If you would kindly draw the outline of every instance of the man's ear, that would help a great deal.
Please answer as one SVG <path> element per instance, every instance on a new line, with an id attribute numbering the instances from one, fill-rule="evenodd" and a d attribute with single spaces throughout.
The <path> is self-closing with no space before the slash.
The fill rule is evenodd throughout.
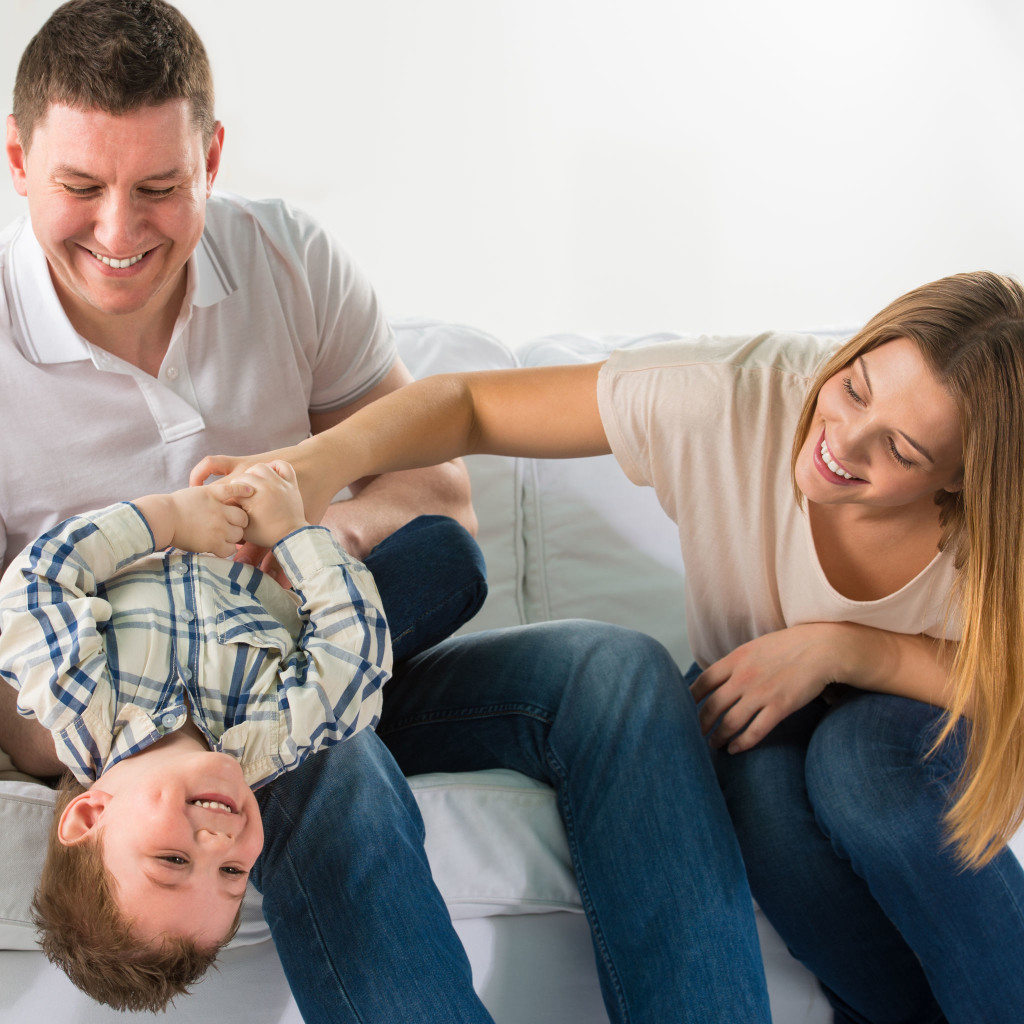
<path id="1" fill-rule="evenodd" d="M 93 788 L 74 798 L 63 811 L 58 823 L 57 836 L 62 845 L 73 846 L 93 837 L 94 832 L 111 797 L 107 792 Z"/>
<path id="2" fill-rule="evenodd" d="M 206 188 L 208 198 L 219 170 L 224 138 L 224 125 L 218 121 L 215 125 L 214 132 L 206 156 Z"/>
<path id="3" fill-rule="evenodd" d="M 13 115 L 7 115 L 7 136 L 6 147 L 10 171 L 15 190 L 23 197 L 27 195 L 26 166 L 26 153 L 21 144 L 19 131 Z"/>

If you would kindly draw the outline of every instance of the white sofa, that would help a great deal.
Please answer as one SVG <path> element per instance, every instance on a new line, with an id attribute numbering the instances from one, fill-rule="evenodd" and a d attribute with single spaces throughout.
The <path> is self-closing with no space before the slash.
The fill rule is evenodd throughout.
<path id="1" fill-rule="evenodd" d="M 473 964 L 476 987 L 499 1024 L 606 1024 L 585 918 L 581 910 L 551 790 L 513 773 L 493 771 L 459 776 L 422 776 L 412 780 L 426 822 L 430 862 Z M 649 491 L 631 486 L 610 457 L 556 463 L 477 456 L 469 461 L 490 585 L 488 601 L 466 630 L 565 617 L 587 617 L 644 628 L 668 646 L 684 671 L 690 662 L 682 614 L 682 567 L 674 529 Z M 27 911 L 53 801 L 49 789 L 0 766 L 0 1024 L 36 1019 L 104 1024 L 124 1018 L 80 994 L 36 949 Z M 169 1024 L 217 1020 L 218 1024 L 300 1024 L 254 891 L 247 901 L 243 926 L 216 970 L 166 1014 Z M 670 336 L 628 340 L 559 335 L 512 351 L 498 340 L 472 329 L 428 320 L 396 324 L 402 355 L 417 376 L 454 369 L 494 368 L 596 359 L 616 345 L 654 342 Z M 831 1016 L 813 978 L 789 956 L 779 938 L 757 915 L 776 1024 L 825 1024 Z"/>

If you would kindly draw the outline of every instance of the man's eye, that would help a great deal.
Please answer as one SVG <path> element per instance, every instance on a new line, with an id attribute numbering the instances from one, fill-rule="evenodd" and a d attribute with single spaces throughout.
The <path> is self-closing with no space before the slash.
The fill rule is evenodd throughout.
<path id="1" fill-rule="evenodd" d="M 170 195 L 174 190 L 173 186 L 161 189 L 147 188 L 140 188 L 139 191 L 149 198 L 161 198 Z"/>
<path id="2" fill-rule="evenodd" d="M 97 190 L 96 186 L 77 187 L 62 183 L 61 187 L 68 194 L 81 197 L 93 195 Z"/>

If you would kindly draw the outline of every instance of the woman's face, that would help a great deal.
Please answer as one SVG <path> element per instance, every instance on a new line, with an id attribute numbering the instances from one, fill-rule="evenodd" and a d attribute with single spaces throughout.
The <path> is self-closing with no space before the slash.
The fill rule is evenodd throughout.
<path id="1" fill-rule="evenodd" d="M 929 369 L 914 341 L 899 337 L 866 353 L 825 382 L 819 393 L 811 426 L 796 465 L 796 483 L 809 501 L 821 504 L 859 504 L 880 508 L 901 507 L 924 501 L 930 503 L 938 490 L 958 491 L 962 485 L 963 449 L 958 413 L 953 398 Z"/>

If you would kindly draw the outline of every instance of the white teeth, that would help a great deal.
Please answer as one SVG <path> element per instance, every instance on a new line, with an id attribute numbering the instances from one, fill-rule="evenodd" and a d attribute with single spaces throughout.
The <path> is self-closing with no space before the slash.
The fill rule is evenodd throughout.
<path id="1" fill-rule="evenodd" d="M 231 813 L 235 813 L 231 807 L 218 801 L 209 801 L 196 800 L 191 801 L 192 805 L 201 807 L 207 809 L 212 809 L 224 811 Z"/>
<path id="2" fill-rule="evenodd" d="M 113 259 L 95 252 L 90 252 L 94 257 L 106 265 L 116 269 L 126 268 L 133 265 L 142 259 L 146 254 L 145 252 L 125 259 Z"/>
<path id="3" fill-rule="evenodd" d="M 832 457 L 824 440 L 823 440 L 820 448 L 822 459 L 831 471 L 835 474 L 843 477 L 846 479 L 852 479 L 852 475 L 844 470 Z"/>

